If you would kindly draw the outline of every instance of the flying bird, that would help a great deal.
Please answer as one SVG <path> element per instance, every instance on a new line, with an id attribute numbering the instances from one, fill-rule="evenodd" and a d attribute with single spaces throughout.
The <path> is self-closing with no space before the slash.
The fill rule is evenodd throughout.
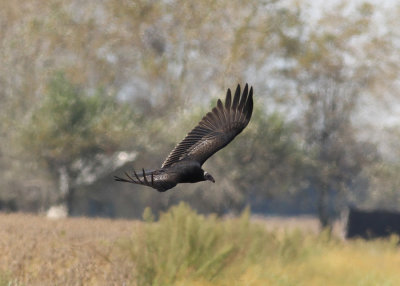
<path id="1" fill-rule="evenodd" d="M 232 99 L 231 90 L 227 90 L 225 105 L 219 98 L 216 107 L 206 114 L 194 129 L 190 131 L 182 141 L 178 144 L 175 147 L 165 160 L 160 169 L 149 171 L 142 170 L 139 174 L 134 170 L 131 176 L 125 171 L 126 178 L 115 176 L 116 181 L 145 185 L 153 188 L 160 192 L 164 192 L 174 187 L 179 183 L 194 183 L 208 180 L 216 183 L 212 175 L 202 169 L 202 166 L 208 158 L 231 142 L 248 124 L 252 115 L 253 107 L 253 87 L 249 89 L 247 83 L 242 93 L 239 84 Z"/>

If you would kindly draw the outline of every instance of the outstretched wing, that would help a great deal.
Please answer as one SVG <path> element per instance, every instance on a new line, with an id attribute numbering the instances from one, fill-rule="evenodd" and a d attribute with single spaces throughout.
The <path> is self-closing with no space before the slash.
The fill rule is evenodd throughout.
<path id="1" fill-rule="evenodd" d="M 116 181 L 125 182 L 144 185 L 151 187 L 161 192 L 163 192 L 169 189 L 174 187 L 177 183 L 171 177 L 168 173 L 159 170 L 153 171 L 146 171 L 142 168 L 142 174 L 137 174 L 135 170 L 133 171 L 133 175 L 130 175 L 125 171 L 126 178 L 122 178 L 117 176 L 113 176 Z"/>
<path id="2" fill-rule="evenodd" d="M 231 90 L 228 89 L 224 106 L 220 100 L 217 101 L 217 107 L 214 107 L 211 112 L 207 113 L 193 130 L 189 132 L 185 138 L 176 146 L 168 156 L 162 165 L 162 169 L 184 159 L 195 160 L 202 165 L 206 160 L 216 152 L 224 147 L 236 137 L 249 123 L 253 109 L 253 88 L 248 89 L 247 83 L 241 95 L 240 85 L 237 86 L 232 102 Z"/>

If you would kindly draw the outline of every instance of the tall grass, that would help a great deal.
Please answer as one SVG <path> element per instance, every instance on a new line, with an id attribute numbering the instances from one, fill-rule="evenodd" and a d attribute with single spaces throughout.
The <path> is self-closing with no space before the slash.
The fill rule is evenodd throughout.
<path id="1" fill-rule="evenodd" d="M 214 216 L 207 217 L 197 214 L 188 206 L 182 203 L 177 206 L 171 208 L 168 212 L 161 215 L 158 222 L 148 222 L 143 225 L 143 230 L 137 233 L 124 247 L 129 251 L 136 266 L 136 282 L 140 285 L 170 285 L 183 280 L 217 281 L 225 278 L 240 277 L 250 265 L 264 264 L 271 260 L 279 260 L 282 264 L 307 256 L 309 251 L 307 247 L 312 245 L 315 250 L 317 240 L 310 241 L 301 231 L 288 232 L 280 235 L 276 232 L 268 232 L 262 224 L 250 223 L 248 209 L 237 219 L 221 220 Z M 147 209 L 144 216 L 153 217 Z"/>
<path id="2" fill-rule="evenodd" d="M 5 286 L 9 285 L 9 278 L 7 277 L 8 276 L 0 272 L 0 286 Z"/>
<path id="3" fill-rule="evenodd" d="M 22 286 L 23 284 L 18 282 L 18 281 L 11 278 L 11 275 L 10 275 L 6 273 L 0 272 L 0 286 Z"/>

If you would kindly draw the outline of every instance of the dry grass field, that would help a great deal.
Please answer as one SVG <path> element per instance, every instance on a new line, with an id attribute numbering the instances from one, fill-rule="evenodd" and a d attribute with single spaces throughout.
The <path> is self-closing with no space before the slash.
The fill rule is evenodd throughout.
<path id="1" fill-rule="evenodd" d="M 275 218 L 268 220 L 250 219 L 247 212 L 238 218 L 219 219 L 213 216 L 203 217 L 181 203 L 162 216 L 158 222 L 151 222 L 151 214 L 145 214 L 147 222 L 101 219 L 73 218 L 52 220 L 44 217 L 21 214 L 0 214 L 0 285 L 206 285 L 400 285 L 400 253 L 398 237 L 368 242 L 360 240 L 346 241 L 324 233 L 316 234 L 316 221 L 310 219 L 288 220 Z"/>
<path id="2" fill-rule="evenodd" d="M 56 220 L 50 220 L 44 217 L 20 214 L 1 214 L 0 219 L 0 271 L 3 275 L 2 281 L 13 281 L 17 285 L 122 285 L 127 281 L 132 280 L 133 268 L 132 260 L 117 246 L 120 239 L 126 237 L 130 237 L 137 228 L 139 223 L 134 221 L 114 221 L 103 219 L 72 218 Z"/>

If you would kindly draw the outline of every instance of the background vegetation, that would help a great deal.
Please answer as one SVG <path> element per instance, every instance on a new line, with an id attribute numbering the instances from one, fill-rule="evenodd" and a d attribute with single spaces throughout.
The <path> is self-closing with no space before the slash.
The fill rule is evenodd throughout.
<path id="1" fill-rule="evenodd" d="M 362 207 L 399 209 L 398 170 L 399 166 L 398 139 L 398 115 L 399 65 L 398 48 L 399 7 L 395 2 L 378 5 L 368 2 L 336 1 L 324 6 L 305 1 L 198 1 L 194 3 L 183 1 L 52 1 L 24 0 L 13 3 L 4 1 L 0 2 L 0 102 L 0 209 L 42 212 L 54 204 L 65 203 L 70 215 L 125 217 L 139 217 L 147 205 L 157 214 L 183 199 L 202 213 L 239 213 L 249 203 L 257 212 L 286 214 L 307 213 L 317 214 L 322 226 L 329 226 L 349 202 Z M 112 175 L 128 168 L 156 168 L 172 148 L 228 88 L 246 82 L 254 86 L 257 107 L 250 125 L 235 142 L 208 161 L 204 167 L 218 180 L 216 184 L 182 185 L 164 195 L 137 186 L 112 183 Z"/>

